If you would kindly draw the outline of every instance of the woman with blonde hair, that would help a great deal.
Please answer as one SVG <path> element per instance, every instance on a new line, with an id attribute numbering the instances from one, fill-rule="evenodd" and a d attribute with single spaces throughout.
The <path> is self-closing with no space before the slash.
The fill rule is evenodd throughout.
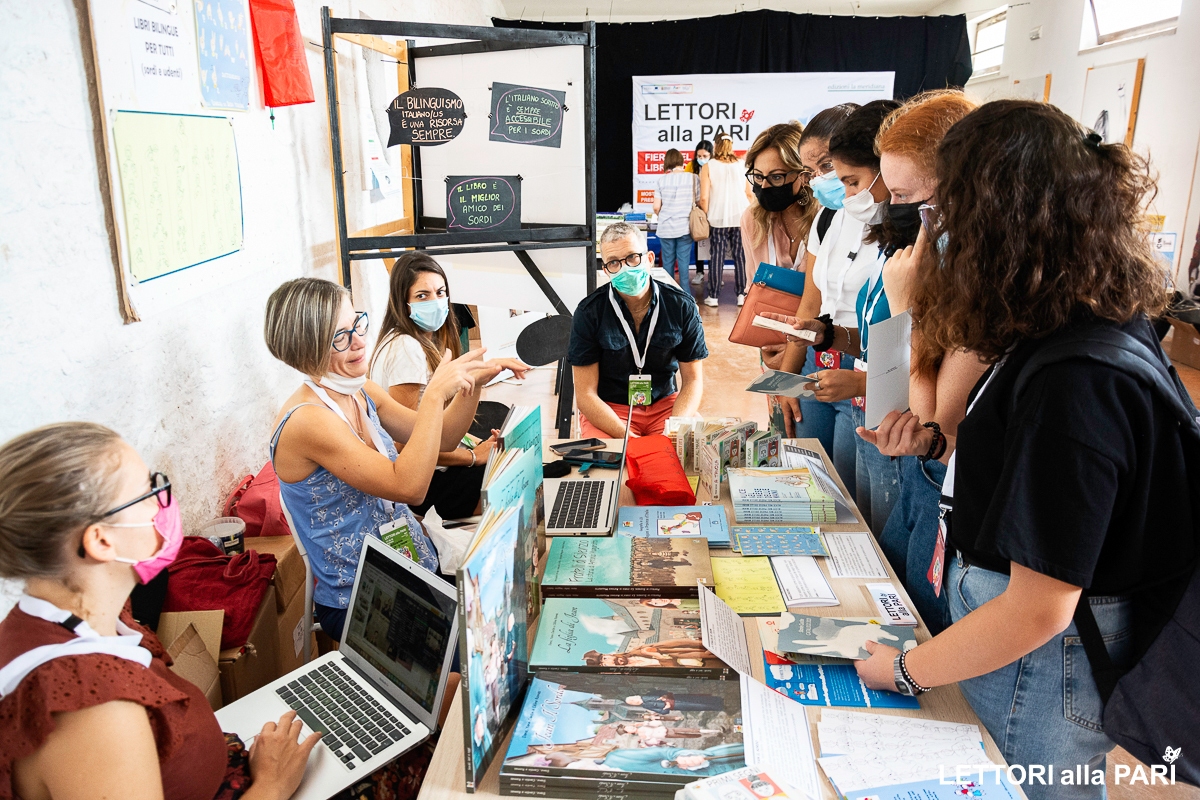
<path id="1" fill-rule="evenodd" d="M 731 137 L 723 132 L 715 135 L 715 149 L 712 159 L 701 169 L 699 206 L 707 215 L 710 227 L 710 249 L 711 257 L 704 301 L 705 306 L 715 307 L 719 305 L 718 295 L 722 279 L 726 255 L 733 257 L 738 306 L 743 305 L 746 283 L 744 253 L 741 240 L 741 217 L 751 198 L 749 185 L 744 179 L 744 164 L 736 155 Z"/>
<path id="2" fill-rule="evenodd" d="M 23 595 L 0 624 L 0 797 L 64 800 L 112 797 L 208 800 L 240 796 L 246 800 L 288 798 L 298 786 L 320 733 L 298 741 L 303 726 L 293 710 L 265 725 L 247 752 L 237 737 L 224 735 L 202 691 L 168 667 L 169 659 L 159 640 L 124 611 L 134 587 L 151 581 L 176 558 L 183 536 L 178 500 L 165 474 L 151 471 L 135 450 L 113 431 L 95 423 L 71 422 L 49 425 L 18 436 L 0 447 L 0 578 L 25 581 Z"/>
<path id="3" fill-rule="evenodd" d="M 284 283 L 268 299 L 264 332 L 270 353 L 305 376 L 305 380 L 284 403 L 275 422 L 269 449 L 285 506 L 307 549 L 317 581 L 314 600 L 316 618 L 333 638 L 340 638 L 364 537 L 391 534 L 412 559 L 434 572 L 439 562 L 432 543 L 406 504 L 423 502 L 440 452 L 454 450 L 474 418 L 482 386 L 502 369 L 480 361 L 483 348 L 451 360 L 449 348 L 429 380 L 416 412 L 396 401 L 379 385 L 368 379 L 367 313 L 355 311 L 345 288 L 321 279 L 301 278 Z M 405 443 L 398 455 L 394 442 Z"/>
<path id="4" fill-rule="evenodd" d="M 740 225 L 745 264 L 748 270 L 756 269 L 760 262 L 805 272 L 805 260 L 797 258 L 817 211 L 808 183 L 814 172 L 801 162 L 800 147 L 803 131 L 799 123 L 773 125 L 759 134 L 745 156 L 746 178 L 755 197 L 741 217 Z"/>

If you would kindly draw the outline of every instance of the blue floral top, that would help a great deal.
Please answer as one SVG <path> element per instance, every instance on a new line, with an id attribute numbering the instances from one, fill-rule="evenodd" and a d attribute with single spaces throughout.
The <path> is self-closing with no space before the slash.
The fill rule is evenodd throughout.
<path id="1" fill-rule="evenodd" d="M 438 565 L 436 550 L 407 505 L 396 503 L 389 515 L 385 501 L 347 484 L 321 466 L 306 478 L 294 484 L 279 480 L 281 495 L 307 551 L 317 581 L 314 596 L 315 603 L 334 608 L 348 607 L 364 537 L 368 534 L 379 538 L 379 526 L 394 520 L 405 520 L 419 555 L 419 564 L 436 573 Z M 390 459 L 395 462 L 397 455 L 391 436 L 382 428 L 373 401 L 364 392 L 370 423 L 380 431 Z M 279 435 L 298 406 L 289 411 L 276 429 L 270 443 L 270 452 L 273 461 Z"/>

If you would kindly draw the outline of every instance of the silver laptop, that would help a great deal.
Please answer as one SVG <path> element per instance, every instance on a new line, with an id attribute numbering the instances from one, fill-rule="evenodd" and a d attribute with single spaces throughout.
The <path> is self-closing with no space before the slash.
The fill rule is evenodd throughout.
<path id="1" fill-rule="evenodd" d="M 620 490 L 624 478 L 632 414 L 632 409 L 627 419 L 618 473 L 616 479 L 598 476 L 612 473 L 606 469 L 589 468 L 588 474 L 596 477 L 544 479 L 544 488 L 546 515 L 546 535 L 606 535 L 615 530 Z"/>
<path id="2" fill-rule="evenodd" d="M 458 639 L 457 595 L 454 587 L 370 535 L 364 542 L 339 651 L 324 655 L 216 712 L 223 731 L 237 733 L 247 745 L 266 723 L 293 709 L 304 723 L 304 737 L 315 730 L 325 733 L 310 756 L 305 775 L 292 800 L 324 800 L 424 741 L 435 730 Z"/>

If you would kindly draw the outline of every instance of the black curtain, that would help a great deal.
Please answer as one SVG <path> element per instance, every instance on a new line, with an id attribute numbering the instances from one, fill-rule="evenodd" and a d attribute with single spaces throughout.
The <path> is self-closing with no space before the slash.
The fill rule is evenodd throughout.
<path id="1" fill-rule="evenodd" d="M 925 90 L 963 86 L 972 70 L 965 16 L 913 17 L 858 17 L 813 15 L 764 10 L 704 18 L 644 23 L 598 23 L 596 57 L 598 210 L 613 210 L 632 199 L 632 75 L 785 72 L 895 71 L 894 97 L 904 99 Z M 579 29 L 577 24 L 492 19 L 496 27 Z"/>

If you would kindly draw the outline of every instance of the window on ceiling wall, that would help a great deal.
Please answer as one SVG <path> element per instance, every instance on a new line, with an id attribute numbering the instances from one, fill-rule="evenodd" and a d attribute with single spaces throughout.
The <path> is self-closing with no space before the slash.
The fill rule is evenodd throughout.
<path id="1" fill-rule="evenodd" d="M 1086 0 L 1083 25 L 1084 45 L 1097 46 L 1134 38 L 1175 31 L 1183 0 Z"/>
<path id="2" fill-rule="evenodd" d="M 973 26 L 972 45 L 973 79 L 998 75 L 1002 66 L 1007 20 L 1007 5 L 972 21 Z"/>

